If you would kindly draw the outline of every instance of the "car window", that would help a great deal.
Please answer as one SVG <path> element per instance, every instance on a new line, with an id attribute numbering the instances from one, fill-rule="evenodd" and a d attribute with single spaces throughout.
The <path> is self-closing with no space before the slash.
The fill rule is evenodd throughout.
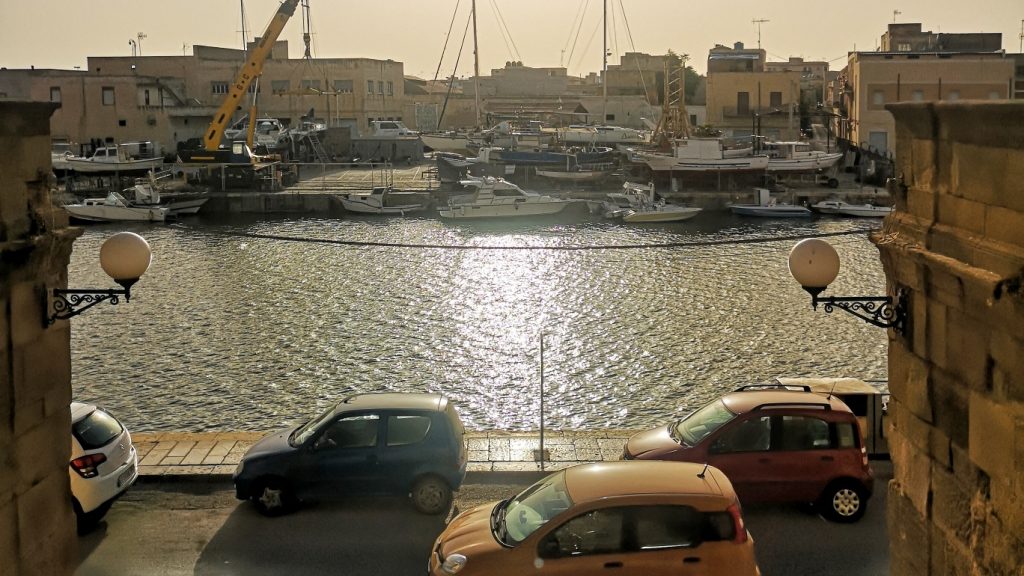
<path id="1" fill-rule="evenodd" d="M 841 422 L 836 424 L 838 448 L 853 448 L 857 447 L 856 434 L 853 424 L 849 422 Z"/>
<path id="2" fill-rule="evenodd" d="M 769 449 L 771 436 L 771 417 L 765 416 L 752 417 L 740 422 L 726 430 L 715 440 L 711 447 L 710 451 L 714 453 L 728 453 L 766 451 Z"/>
<path id="3" fill-rule="evenodd" d="M 334 417 L 335 408 L 333 405 L 319 416 L 311 419 L 295 430 L 290 441 L 291 445 L 296 446 L 304 443 L 327 421 Z"/>
<path id="4" fill-rule="evenodd" d="M 374 447 L 377 443 L 379 416 L 375 414 L 362 414 L 343 417 L 329 425 L 317 442 L 317 448 L 357 448 Z"/>
<path id="5" fill-rule="evenodd" d="M 796 450 L 808 450 L 829 448 L 830 443 L 829 423 L 818 418 L 803 416 L 781 416 L 781 433 L 779 449 L 791 451 Z"/>
<path id="6" fill-rule="evenodd" d="M 572 519 L 558 528 L 544 541 L 548 544 L 544 546 L 545 556 L 575 556 L 617 553 L 623 551 L 623 523 L 624 513 L 622 508 L 606 508 L 592 511 Z"/>
<path id="7" fill-rule="evenodd" d="M 387 418 L 387 435 L 386 446 L 392 447 L 413 444 L 420 442 L 426 437 L 430 428 L 431 420 L 429 416 L 415 415 L 394 415 Z"/>
<path id="8" fill-rule="evenodd" d="M 558 473 L 541 480 L 519 494 L 506 505 L 504 512 L 504 531 L 508 536 L 509 543 L 516 544 L 521 542 L 555 516 L 571 507 L 573 503 L 567 492 L 563 473 Z"/>
<path id="9" fill-rule="evenodd" d="M 735 418 L 735 414 L 730 411 L 721 400 L 716 400 L 700 409 L 678 423 L 675 427 L 673 436 L 690 446 L 694 446 L 723 425 Z"/>
<path id="10" fill-rule="evenodd" d="M 106 445 L 122 434 L 123 429 L 119 422 L 112 416 L 100 409 L 97 409 L 81 420 L 72 425 L 72 433 L 81 445 L 84 450 L 96 449 Z"/>

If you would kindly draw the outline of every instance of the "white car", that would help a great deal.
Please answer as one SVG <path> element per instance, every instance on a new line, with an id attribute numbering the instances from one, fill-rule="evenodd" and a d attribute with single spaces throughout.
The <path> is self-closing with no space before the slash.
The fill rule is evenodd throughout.
<path id="1" fill-rule="evenodd" d="M 137 453 L 127 429 L 113 416 L 94 405 L 71 402 L 71 452 L 69 464 L 70 484 L 79 532 L 87 532 L 106 514 L 115 499 L 122 495 L 136 480 L 138 475 Z"/>

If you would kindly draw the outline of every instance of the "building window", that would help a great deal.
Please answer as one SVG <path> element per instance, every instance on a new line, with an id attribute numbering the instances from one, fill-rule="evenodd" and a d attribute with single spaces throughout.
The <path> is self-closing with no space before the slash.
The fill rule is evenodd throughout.
<path id="1" fill-rule="evenodd" d="M 229 90 L 229 82 L 211 82 L 211 90 L 212 94 L 218 94 L 220 95 L 227 94 Z"/>
<path id="2" fill-rule="evenodd" d="M 737 114 L 742 115 L 749 114 L 749 92 L 737 92 Z"/>
<path id="3" fill-rule="evenodd" d="M 309 79 L 301 80 L 301 88 L 308 92 L 308 91 L 313 90 L 319 92 L 321 88 L 320 80 L 318 79 L 313 80 Z"/>
<path id="4" fill-rule="evenodd" d="M 50 87 L 50 102 L 54 102 L 58 103 L 62 102 L 61 95 L 61 87 Z"/>
<path id="5" fill-rule="evenodd" d="M 605 121 L 615 121 L 615 114 L 606 114 L 605 119 Z"/>
<path id="6" fill-rule="evenodd" d="M 119 119 L 118 122 L 119 127 L 126 127 L 127 125 L 127 121 L 124 119 Z"/>
<path id="7" fill-rule="evenodd" d="M 372 80 L 368 80 L 367 83 L 367 94 L 373 94 L 374 92 L 374 83 Z"/>
<path id="8" fill-rule="evenodd" d="M 287 93 L 290 89 L 290 80 L 274 80 L 271 82 L 272 94 L 282 94 Z"/>
<path id="9" fill-rule="evenodd" d="M 920 102 L 924 100 L 923 90 L 914 90 L 912 93 L 912 100 L 916 102 Z"/>
<path id="10" fill-rule="evenodd" d="M 949 92 L 948 99 L 950 101 L 956 101 L 960 99 L 960 93 L 958 90 L 954 90 Z"/>
<path id="11" fill-rule="evenodd" d="M 144 92 L 144 105 L 147 106 L 151 105 L 150 93 L 150 89 L 145 89 Z"/>
<path id="12" fill-rule="evenodd" d="M 346 80 L 334 80 L 334 91 L 337 93 L 353 93 L 353 81 L 350 79 Z"/>
<path id="13" fill-rule="evenodd" d="M 387 81 L 387 94 L 389 95 L 393 95 L 394 91 L 393 90 L 393 82 L 391 81 Z"/>
<path id="14" fill-rule="evenodd" d="M 991 91 L 990 93 L 989 91 L 989 99 L 992 100 L 996 100 L 1001 99 L 1001 96 L 999 92 L 995 91 Z"/>
<path id="15" fill-rule="evenodd" d="M 770 108 L 777 109 L 782 107 L 782 92 L 770 92 Z"/>
<path id="16" fill-rule="evenodd" d="M 113 87 L 102 87 L 101 91 L 102 97 L 102 105 L 109 106 L 113 106 L 115 103 L 115 93 Z"/>
<path id="17" fill-rule="evenodd" d="M 885 102 L 884 92 L 880 90 L 875 90 L 872 94 L 872 103 L 875 105 L 883 105 Z"/>
<path id="18" fill-rule="evenodd" d="M 382 81 L 377 81 L 377 90 L 378 94 L 384 94 L 384 82 Z"/>
<path id="19" fill-rule="evenodd" d="M 370 117 L 367 118 L 368 123 L 368 127 L 372 127 L 374 120 L 374 118 Z M 370 81 L 371 83 L 373 82 L 371 81 Z"/>
<path id="20" fill-rule="evenodd" d="M 907 52 L 911 51 L 911 44 L 909 43 L 898 43 L 897 47 L 897 51 L 902 52 Z"/>
<path id="21" fill-rule="evenodd" d="M 248 93 L 253 94 L 258 93 L 260 92 L 259 83 L 257 82 L 252 82 L 249 86 L 247 90 Z"/>

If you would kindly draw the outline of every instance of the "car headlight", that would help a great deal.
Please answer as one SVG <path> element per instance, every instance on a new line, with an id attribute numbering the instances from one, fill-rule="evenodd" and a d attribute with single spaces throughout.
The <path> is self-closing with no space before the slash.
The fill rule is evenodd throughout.
<path id="1" fill-rule="evenodd" d="M 463 554 L 450 554 L 444 561 L 441 566 L 441 569 L 447 574 L 456 574 L 465 566 L 467 559 Z"/>

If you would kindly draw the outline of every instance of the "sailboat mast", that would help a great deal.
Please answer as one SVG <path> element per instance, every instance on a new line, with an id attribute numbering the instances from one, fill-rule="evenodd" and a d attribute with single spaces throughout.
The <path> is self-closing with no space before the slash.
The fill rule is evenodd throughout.
<path id="1" fill-rule="evenodd" d="M 477 128 L 481 125 L 480 116 L 480 107 L 479 78 L 480 74 L 479 69 L 479 62 L 477 36 L 476 2 L 473 0 L 472 5 L 473 34 L 474 48 L 474 69 L 475 119 Z"/>
<path id="2" fill-rule="evenodd" d="M 605 123 L 607 119 L 607 57 L 608 53 L 607 38 L 607 0 L 603 0 L 603 56 L 602 79 L 603 114 L 602 115 L 601 124 Z"/>

